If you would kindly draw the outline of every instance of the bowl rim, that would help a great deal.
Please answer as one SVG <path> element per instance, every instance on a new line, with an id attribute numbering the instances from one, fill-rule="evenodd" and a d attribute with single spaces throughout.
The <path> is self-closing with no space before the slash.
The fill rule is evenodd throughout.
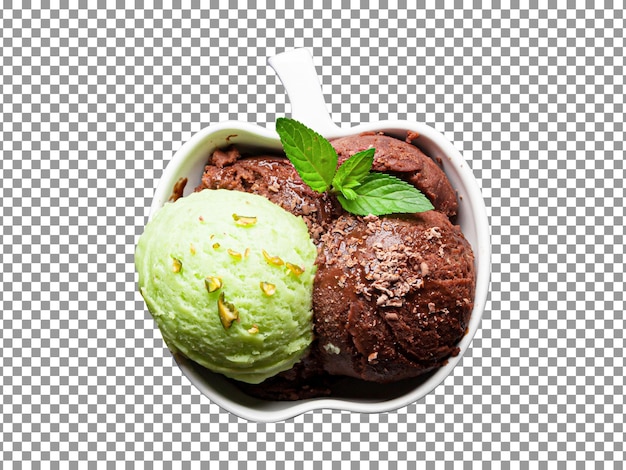
<path id="1" fill-rule="evenodd" d="M 405 120 L 386 120 L 362 124 L 349 128 L 338 128 L 324 137 L 330 139 L 370 132 L 399 133 L 416 132 L 422 138 L 428 139 L 441 149 L 449 163 L 444 162 L 444 167 L 450 164 L 455 168 L 464 186 L 463 198 L 472 211 L 476 234 L 476 246 L 472 246 L 475 255 L 476 283 L 474 306 L 468 326 L 467 334 L 459 342 L 459 354 L 448 359 L 447 363 L 434 372 L 429 378 L 409 392 L 389 400 L 361 402 L 344 398 L 321 397 L 281 403 L 278 409 L 251 408 L 217 392 L 209 386 L 196 370 L 174 357 L 175 361 L 188 380 L 203 394 L 217 405 L 246 420 L 257 422 L 274 422 L 292 418 L 309 411 L 326 409 L 365 413 L 378 413 L 396 410 L 409 405 L 429 394 L 451 374 L 469 348 L 475 335 L 479 330 L 489 291 L 491 272 L 491 239 L 487 209 L 477 181 L 471 169 L 455 146 L 442 134 L 427 124 Z M 211 136 L 230 132 L 252 134 L 273 148 L 280 148 L 280 141 L 274 129 L 240 121 L 224 121 L 203 128 L 182 145 L 167 165 L 158 183 L 150 210 L 149 219 L 169 198 L 173 185 L 178 179 L 181 170 L 199 147 Z M 204 162 L 209 158 L 206 154 Z"/>

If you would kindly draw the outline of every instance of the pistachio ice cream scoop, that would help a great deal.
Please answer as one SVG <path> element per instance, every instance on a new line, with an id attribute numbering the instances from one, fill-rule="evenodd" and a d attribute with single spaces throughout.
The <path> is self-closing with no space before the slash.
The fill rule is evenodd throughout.
<path id="1" fill-rule="evenodd" d="M 260 196 L 236 191 L 206 189 L 164 205 L 148 223 L 136 247 L 135 260 L 139 278 L 139 289 L 169 348 L 213 371 L 243 382 L 256 383 L 290 368 L 301 359 L 312 340 L 312 293 L 315 270 L 316 249 L 310 238 L 304 221 Z"/>

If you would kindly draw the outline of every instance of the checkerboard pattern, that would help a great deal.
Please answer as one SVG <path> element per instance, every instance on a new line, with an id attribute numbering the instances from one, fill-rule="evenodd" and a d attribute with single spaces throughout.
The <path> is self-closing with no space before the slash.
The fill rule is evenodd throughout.
<path id="1" fill-rule="evenodd" d="M 183 9 L 171 1 L 104 2 L 28 0 L 21 9 L 6 1 L 0 12 L 1 62 L 2 313 L 0 386 L 0 461 L 3 468 L 53 467 L 76 468 L 85 461 L 97 468 L 169 467 L 171 463 L 215 464 L 215 468 L 298 468 L 335 468 L 350 460 L 353 468 L 381 468 L 452 467 L 452 461 L 518 468 L 594 468 L 621 468 L 625 460 L 624 219 L 624 1 L 494 1 L 484 3 L 445 2 L 442 9 L 429 2 L 306 2 L 297 10 L 285 1 L 226 2 L 190 0 Z M 145 224 L 155 185 L 175 150 L 206 125 L 232 119 L 267 124 L 290 111 L 283 89 L 266 58 L 299 46 L 311 50 L 332 119 L 344 126 L 385 119 L 421 120 L 441 131 L 460 149 L 482 186 L 494 235 L 492 289 L 480 331 L 456 371 L 428 397 L 395 412 L 368 415 L 331 411 L 313 411 L 281 423 L 251 424 L 220 409 L 192 387 L 174 363 L 136 290 L 133 248 Z"/>

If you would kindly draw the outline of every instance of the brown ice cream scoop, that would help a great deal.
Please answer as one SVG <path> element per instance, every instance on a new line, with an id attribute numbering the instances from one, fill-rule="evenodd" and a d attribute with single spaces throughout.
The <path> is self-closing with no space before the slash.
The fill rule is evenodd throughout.
<path id="1" fill-rule="evenodd" d="M 330 142 L 338 153 L 340 164 L 354 154 L 360 151 L 375 147 L 375 154 L 372 170 L 392 174 L 412 184 L 421 191 L 431 202 L 436 210 L 443 212 L 450 217 L 454 217 L 458 210 L 458 204 L 455 192 L 442 169 L 429 157 L 418 148 L 410 143 L 385 135 L 372 133 L 366 133 L 352 136 L 335 139 Z"/>
<path id="2" fill-rule="evenodd" d="M 357 217 L 344 213 L 321 238 L 313 296 L 315 330 L 324 369 L 331 374 L 350 376 L 376 382 L 391 382 L 420 375 L 442 365 L 448 357 L 458 354 L 457 343 L 465 333 L 473 305 L 475 280 L 473 252 L 458 227 L 451 224 L 445 215 L 434 210 L 408 217 Z"/>
<path id="3" fill-rule="evenodd" d="M 235 146 L 224 150 L 216 150 L 211 156 L 205 168 L 201 183 L 196 189 L 224 189 L 235 190 L 257 194 L 265 197 L 274 203 L 297 216 L 302 216 L 306 223 L 313 239 L 317 242 L 333 217 L 340 212 L 339 204 L 326 193 L 320 194 L 315 192 L 304 183 L 289 160 L 285 157 L 268 155 L 264 156 L 242 157 Z"/>

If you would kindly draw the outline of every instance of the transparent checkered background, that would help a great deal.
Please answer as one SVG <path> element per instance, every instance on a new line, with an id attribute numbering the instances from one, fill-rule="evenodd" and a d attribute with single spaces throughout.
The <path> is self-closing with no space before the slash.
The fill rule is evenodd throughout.
<path id="1" fill-rule="evenodd" d="M 2 329 L 0 460 L 8 468 L 30 463 L 65 464 L 88 461 L 106 468 L 129 468 L 183 462 L 238 468 L 292 467 L 331 468 L 328 461 L 353 461 L 353 468 L 389 468 L 394 461 L 422 468 L 420 461 L 442 466 L 459 461 L 546 468 L 546 462 L 604 464 L 606 468 L 622 468 L 624 452 L 624 2 L 491 1 L 476 9 L 467 2 L 412 2 L 300 2 L 298 11 L 274 0 L 241 2 L 190 1 L 183 10 L 170 1 L 106 2 L 29 0 L 21 10 L 6 2 L 0 11 L 2 63 L 1 99 Z M 194 389 L 173 363 L 136 289 L 133 247 L 144 226 L 156 182 L 175 151 L 205 125 L 233 119 L 265 124 L 289 112 L 289 103 L 266 58 L 297 46 L 311 50 L 333 120 L 344 125 L 387 119 L 422 120 L 446 134 L 460 148 L 482 186 L 493 228 L 493 285 L 480 331 L 459 368 L 429 396 L 397 412 L 369 415 L 319 410 L 276 424 L 251 424 L 220 409 Z"/>

